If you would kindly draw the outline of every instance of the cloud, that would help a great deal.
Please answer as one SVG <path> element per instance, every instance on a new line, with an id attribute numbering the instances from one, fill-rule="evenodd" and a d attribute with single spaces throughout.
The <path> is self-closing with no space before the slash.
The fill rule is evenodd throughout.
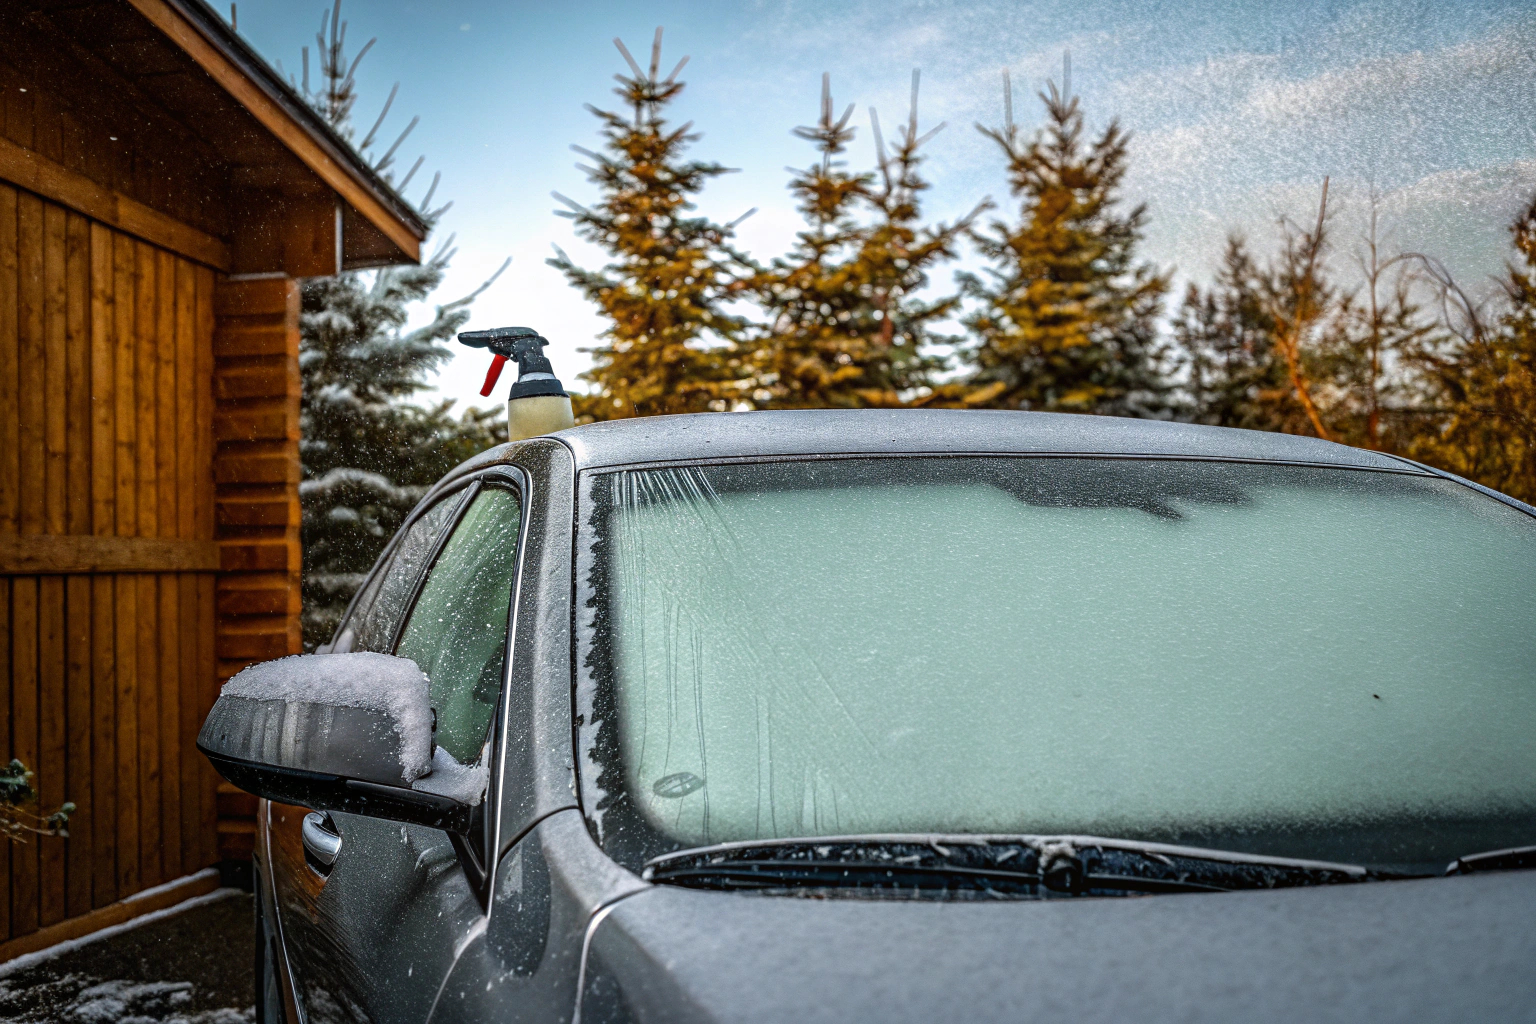
<path id="1" fill-rule="evenodd" d="M 1191 66 L 1153 70 L 1121 80 L 1112 90 L 1127 125 L 1140 128 L 1133 140 L 1128 192 L 1150 208 L 1149 253 L 1189 274 L 1203 275 L 1215 265 L 1222 237 L 1234 229 L 1265 239 L 1281 214 L 1303 219 L 1316 207 L 1322 177 L 1331 176 L 1336 240 L 1361 233 L 1373 188 L 1401 246 L 1429 252 L 1446 261 L 1459 276 L 1472 281 L 1497 272 L 1508 254 L 1506 226 L 1536 189 L 1536 123 L 1527 114 L 1536 103 L 1536 29 L 1523 26 L 1434 50 L 1367 58 L 1300 76 L 1279 55 L 1237 54 Z"/>
<path id="2" fill-rule="evenodd" d="M 1389 188 L 1432 171 L 1478 166 L 1536 152 L 1536 123 L 1528 114 L 1536 100 L 1536 26 L 1523 26 L 1434 51 L 1365 58 L 1346 66 L 1298 77 L 1279 55 L 1239 54 L 1189 67 L 1158 69 L 1122 80 L 1110 91 L 1111 103 L 1127 123 L 1153 126 L 1141 133 L 1136 149 L 1137 173 L 1159 180 L 1182 179 L 1185 183 L 1282 180 L 1305 174 L 1331 173 L 1373 178 Z"/>

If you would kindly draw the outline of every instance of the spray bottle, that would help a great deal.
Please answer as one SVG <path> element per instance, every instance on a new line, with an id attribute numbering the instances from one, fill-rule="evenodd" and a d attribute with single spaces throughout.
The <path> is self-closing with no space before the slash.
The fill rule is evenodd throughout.
<path id="1" fill-rule="evenodd" d="M 509 358 L 518 363 L 518 378 L 512 387 L 508 402 L 509 440 L 515 441 L 574 426 L 574 418 L 570 399 L 541 349 L 549 342 L 530 327 L 506 327 L 482 331 L 460 333 L 457 340 L 471 347 L 490 349 L 494 357 L 480 394 L 488 397 L 498 380 L 503 366 Z"/>

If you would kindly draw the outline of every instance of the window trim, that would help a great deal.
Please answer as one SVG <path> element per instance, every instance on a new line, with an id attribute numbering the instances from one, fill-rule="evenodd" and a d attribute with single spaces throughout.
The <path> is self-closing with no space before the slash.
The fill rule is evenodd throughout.
<path id="1" fill-rule="evenodd" d="M 508 697 L 516 659 L 516 641 L 521 597 L 523 592 L 528 542 L 535 493 L 530 474 L 513 464 L 488 467 L 471 478 L 477 482 L 486 477 L 499 477 L 516 490 L 520 499 L 520 514 L 517 545 L 513 566 L 513 578 L 505 640 L 506 648 L 498 705 L 492 721 L 491 768 L 483 801 L 487 817 L 485 832 L 486 845 L 480 852 L 483 875 L 480 885 L 475 887 L 487 916 L 493 903 L 496 871 L 501 851 L 503 800 L 507 755 L 507 738 L 510 728 L 510 703 Z"/>
<path id="2" fill-rule="evenodd" d="M 505 738 L 509 728 L 510 705 L 507 697 L 515 656 L 514 643 L 531 516 L 532 493 L 530 477 L 517 466 L 496 465 L 459 480 L 426 503 L 402 527 L 391 544 L 391 552 L 405 532 L 426 512 L 452 495 L 465 492 L 451 520 L 444 525 L 412 586 L 409 598 L 390 638 L 389 653 L 394 654 L 421 595 L 425 582 L 468 509 L 489 478 L 515 492 L 519 502 L 517 548 L 512 567 L 512 589 L 503 644 L 506 652 L 497 704 L 491 720 L 491 740 L 486 791 L 480 804 L 482 825 L 466 836 L 449 830 L 448 835 L 470 886 L 487 914 L 493 897 L 496 853 L 500 845 L 502 809 L 501 802 L 507 753 Z"/>
<path id="3" fill-rule="evenodd" d="M 315 653 L 330 653 L 339 640 L 353 625 L 353 619 L 359 610 L 358 603 L 369 590 L 388 570 L 405 536 L 416 523 L 442 501 L 447 499 L 478 479 L 472 476 L 468 482 L 456 481 L 454 485 L 436 493 L 429 492 L 416 506 L 390 539 L 348 604 L 329 642 Z M 435 559 L 436 544 L 432 552 Z M 391 646 L 392 651 L 394 639 L 392 635 Z"/>
<path id="4" fill-rule="evenodd" d="M 450 521 L 446 522 L 422 563 L 422 567 L 413 581 L 399 619 L 394 625 L 387 648 L 389 654 L 395 655 L 406 626 L 414 612 L 427 578 L 434 567 L 450 537 L 460 524 L 467 508 L 475 499 L 482 488 L 480 477 L 474 477 L 462 488 L 456 488 L 444 494 L 464 492 Z"/>

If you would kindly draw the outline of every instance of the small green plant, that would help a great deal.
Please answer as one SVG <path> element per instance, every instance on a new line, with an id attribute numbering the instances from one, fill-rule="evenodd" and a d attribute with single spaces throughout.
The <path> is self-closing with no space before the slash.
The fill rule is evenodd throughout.
<path id="1" fill-rule="evenodd" d="M 50 814 L 42 815 L 35 810 L 37 795 L 30 781 L 35 775 L 18 759 L 13 758 L 0 772 L 0 833 L 14 842 L 26 842 L 25 833 L 30 832 L 42 835 L 68 837 L 67 826 L 69 815 L 77 809 L 73 802 L 66 802 Z"/>

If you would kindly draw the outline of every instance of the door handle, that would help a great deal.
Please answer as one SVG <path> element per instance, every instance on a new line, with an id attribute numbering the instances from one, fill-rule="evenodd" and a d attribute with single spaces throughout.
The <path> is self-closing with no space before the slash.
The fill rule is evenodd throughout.
<path id="1" fill-rule="evenodd" d="M 342 844 L 342 837 L 335 832 L 327 816 L 318 812 L 311 812 L 304 817 L 301 827 L 301 838 L 307 864 L 320 875 L 327 875 L 337 860 Z"/>

